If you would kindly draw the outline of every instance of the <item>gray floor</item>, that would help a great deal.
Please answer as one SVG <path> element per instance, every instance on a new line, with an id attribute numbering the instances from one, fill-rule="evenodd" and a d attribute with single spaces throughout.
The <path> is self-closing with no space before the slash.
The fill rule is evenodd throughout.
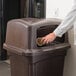
<path id="1" fill-rule="evenodd" d="M 10 65 L 7 63 L 3 61 L 0 61 L 0 76 L 11 76 L 10 71 Z"/>

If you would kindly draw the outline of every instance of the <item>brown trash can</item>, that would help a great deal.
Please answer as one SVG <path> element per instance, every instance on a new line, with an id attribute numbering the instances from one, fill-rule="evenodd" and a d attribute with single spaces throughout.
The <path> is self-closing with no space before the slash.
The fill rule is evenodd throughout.
<path id="1" fill-rule="evenodd" d="M 36 39 L 39 37 L 42 37 L 51 32 L 60 24 L 61 20 L 57 19 L 42 19 L 28 18 L 24 18 L 22 19 L 18 19 L 12 20 L 8 22 L 7 27 L 6 40 L 3 46 L 4 46 L 4 50 L 5 49 L 9 52 L 10 56 L 11 73 L 11 76 L 63 76 L 63 74 L 64 62 L 68 47 L 69 48 L 70 48 L 70 44 L 68 42 L 68 34 L 66 33 L 60 38 L 55 38 L 57 39 L 53 42 L 46 45 L 40 46 L 39 47 L 36 43 Z"/>

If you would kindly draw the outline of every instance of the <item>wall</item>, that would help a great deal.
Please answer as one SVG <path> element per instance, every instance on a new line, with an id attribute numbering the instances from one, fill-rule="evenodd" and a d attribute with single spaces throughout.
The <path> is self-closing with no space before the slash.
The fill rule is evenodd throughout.
<path id="1" fill-rule="evenodd" d="M 73 5 L 73 0 L 46 0 L 46 18 L 49 18 L 54 17 L 63 19 L 71 9 L 71 8 Z M 68 5 L 67 6 L 67 4 L 68 4 Z"/>
<path id="2" fill-rule="evenodd" d="M 76 30 L 74 26 L 73 28 L 68 32 L 69 36 L 69 43 L 71 44 L 71 48 L 68 50 L 67 55 L 65 58 L 64 72 L 64 75 L 62 76 L 76 76 L 76 42 L 75 44 L 76 36 L 76 31 L 74 30 Z M 74 24 L 75 27 L 76 24 Z"/>

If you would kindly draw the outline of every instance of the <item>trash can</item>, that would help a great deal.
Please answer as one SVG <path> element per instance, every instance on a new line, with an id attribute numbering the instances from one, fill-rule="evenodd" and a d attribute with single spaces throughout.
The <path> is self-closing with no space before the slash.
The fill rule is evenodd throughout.
<path id="1" fill-rule="evenodd" d="M 64 63 L 65 57 L 67 53 L 68 48 L 70 48 L 70 44 L 68 42 L 68 34 L 66 33 L 60 38 L 56 38 L 53 42 L 46 45 L 40 46 L 39 47 L 36 43 L 36 39 L 39 37 L 42 37 L 51 32 L 61 23 L 61 20 L 53 18 L 48 19 L 44 19 L 28 18 L 23 18 L 21 19 L 15 19 L 8 22 L 7 27 L 6 40 L 3 46 L 5 50 L 6 49 L 9 52 L 10 56 L 11 73 L 11 76 L 63 76 Z"/>

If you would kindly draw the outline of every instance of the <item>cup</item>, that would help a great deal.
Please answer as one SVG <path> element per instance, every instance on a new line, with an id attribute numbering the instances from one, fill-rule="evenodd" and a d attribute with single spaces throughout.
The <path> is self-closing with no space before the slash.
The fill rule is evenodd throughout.
<path id="1" fill-rule="evenodd" d="M 39 46 L 43 46 L 43 41 L 40 40 L 43 38 L 39 37 L 36 39 L 36 44 Z"/>

